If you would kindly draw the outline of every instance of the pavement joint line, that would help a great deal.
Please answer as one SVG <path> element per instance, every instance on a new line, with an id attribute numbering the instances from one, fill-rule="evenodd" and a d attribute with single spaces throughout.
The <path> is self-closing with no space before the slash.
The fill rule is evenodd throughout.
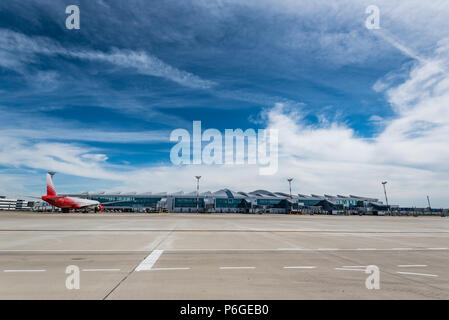
<path id="1" fill-rule="evenodd" d="M 394 251 L 399 250 L 397 251 L 406 250 L 415 250 L 415 248 L 393 248 L 389 250 L 396 250 Z"/>
<path id="2" fill-rule="evenodd" d="M 224 267 L 220 267 L 221 270 L 225 270 L 238 269 L 254 269 L 257 267 L 249 266 L 239 266 L 241 267 L 235 266 L 226 266 Z"/>
<path id="3" fill-rule="evenodd" d="M 150 270 L 151 270 L 153 266 L 164 252 L 164 250 L 154 250 L 136 267 L 135 271 Z"/>
<path id="4" fill-rule="evenodd" d="M 135 271 L 138 271 L 139 267 L 143 266 L 142 264 L 144 263 L 147 258 L 148 258 L 156 251 L 155 255 L 157 254 L 161 255 L 163 251 L 164 250 L 153 250 L 144 260 L 138 265 L 131 270 L 124 278 L 120 280 L 118 284 L 112 288 L 112 290 L 107 293 L 106 296 L 104 296 L 103 300 L 106 300 L 123 282 L 127 280 L 130 275 Z M 165 239 L 160 240 L 159 243 L 153 248 L 156 248 L 172 233 L 173 229 L 166 235 Z M 154 263 L 149 266 L 151 270 Z M 157 258 L 156 258 L 154 262 L 156 262 Z M 148 267 L 148 265 L 145 266 Z M 142 251 L 144 250 L 139 250 Z"/>
<path id="5" fill-rule="evenodd" d="M 315 266 L 285 266 L 282 268 L 287 269 L 314 269 L 317 267 Z"/>
<path id="6" fill-rule="evenodd" d="M 449 248 L 427 248 L 427 250 L 448 250 Z"/>
<path id="7" fill-rule="evenodd" d="M 21 272 L 19 273 L 26 272 L 46 272 L 46 270 L 42 269 L 38 269 L 36 270 L 3 270 L 4 272 L 9 273 L 16 273 L 17 271 L 17 273 Z"/>
<path id="8" fill-rule="evenodd" d="M 106 300 L 121 284 L 126 281 L 131 274 L 135 271 L 137 270 L 137 268 L 142 264 L 140 263 L 129 272 L 128 273 L 123 279 L 119 281 L 115 287 L 104 296 L 103 300 Z M 157 245 L 155 248 L 161 244 L 163 240 L 161 240 Z M 155 250 L 149 254 L 151 255 Z M 161 255 L 163 251 L 164 250 L 162 250 Z M 169 236 L 171 233 L 170 231 Z M 147 250 L 146 252 L 148 252 Z"/>
<path id="9" fill-rule="evenodd" d="M 396 265 L 399 267 L 427 267 L 427 265 Z"/>
<path id="10" fill-rule="evenodd" d="M 87 272 L 109 272 L 120 271 L 120 269 L 82 269 L 82 271 Z"/>
<path id="11" fill-rule="evenodd" d="M 421 276 L 434 277 L 438 277 L 438 275 L 430 274 L 419 273 L 405 272 L 397 272 L 395 273 L 406 275 L 416 275 Z"/>

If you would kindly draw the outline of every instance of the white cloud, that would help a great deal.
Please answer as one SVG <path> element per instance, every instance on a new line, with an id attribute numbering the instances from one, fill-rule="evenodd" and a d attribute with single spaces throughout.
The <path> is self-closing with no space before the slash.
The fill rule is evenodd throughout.
<path id="1" fill-rule="evenodd" d="M 188 72 L 177 69 L 165 63 L 156 57 L 141 51 L 137 52 L 129 50 L 123 50 L 115 49 L 110 52 L 106 53 L 95 51 L 67 52 L 67 55 L 83 59 L 110 63 L 123 68 L 133 68 L 137 73 L 165 78 L 172 81 L 187 87 L 206 89 L 215 85 L 215 83 L 208 80 L 204 80 L 199 77 Z"/>
<path id="2" fill-rule="evenodd" d="M 103 154 L 91 153 L 87 153 L 80 156 L 84 159 L 91 160 L 95 162 L 104 162 L 108 160 L 108 159 L 107 155 Z"/>
<path id="3" fill-rule="evenodd" d="M 449 149 L 448 145 L 449 129 L 449 78 L 443 67 L 447 62 L 441 53 L 446 51 L 447 42 L 442 41 L 435 56 L 413 67 L 405 81 L 399 85 L 385 90 L 396 116 L 385 125 L 385 129 L 377 136 L 371 139 L 359 138 L 352 128 L 335 121 L 324 121 L 312 126 L 304 123 L 302 110 L 278 103 L 264 114 L 268 128 L 279 130 L 279 172 L 272 176 L 259 176 L 257 166 L 190 166 L 178 167 L 159 165 L 138 169 L 127 166 L 109 166 L 104 152 L 67 143 L 34 143 L 24 140 L 0 137 L 0 164 L 55 171 L 78 176 L 117 181 L 121 182 L 120 191 L 188 191 L 194 188 L 194 175 L 202 175 L 202 190 L 226 187 L 246 191 L 262 188 L 283 191 L 287 190 L 286 177 L 294 177 L 294 192 L 305 193 L 358 194 L 382 198 L 381 180 L 389 180 L 388 189 L 392 204 L 426 206 L 426 194 L 431 197 L 433 206 L 448 206 L 447 193 L 449 186 Z"/>
<path id="4" fill-rule="evenodd" d="M 285 178 L 294 176 L 293 191 L 303 193 L 358 194 L 382 198 L 381 180 L 388 180 L 388 190 L 391 202 L 406 205 L 426 206 L 426 195 L 430 196 L 434 206 L 449 206 L 447 195 L 449 188 L 449 107 L 449 77 L 447 72 L 449 63 L 449 39 L 445 38 L 449 29 L 448 2 L 426 3 L 419 1 L 405 1 L 401 2 L 379 1 L 381 12 L 381 26 L 393 30 L 404 30 L 400 42 L 391 37 L 385 39 L 402 53 L 418 60 L 398 73 L 391 73 L 376 83 L 374 89 L 384 92 L 395 114 L 380 134 L 371 139 L 359 138 L 354 130 L 337 121 L 322 121 L 319 125 L 309 126 L 303 120 L 302 110 L 293 110 L 286 105 L 278 104 L 265 114 L 268 128 L 278 129 L 280 146 L 279 173 L 273 176 L 259 176 L 257 166 L 195 166 L 175 167 L 164 165 L 156 165 L 141 169 L 135 169 L 128 166 L 110 166 L 105 152 L 68 143 L 40 143 L 30 142 L 30 136 L 0 138 L 0 164 L 4 165 L 57 171 L 73 175 L 121 182 L 120 189 L 131 191 L 163 191 L 192 190 L 195 185 L 194 175 L 202 174 L 201 184 L 202 190 L 226 187 L 247 191 L 262 188 L 287 192 L 288 185 Z M 1 53 L 6 58 L 0 60 L 4 67 L 15 68 L 32 60 L 36 54 L 62 54 L 83 59 L 102 61 L 129 68 L 143 67 L 143 72 L 154 73 L 158 76 L 164 76 L 166 69 L 172 79 L 188 80 L 183 73 L 172 72 L 150 56 L 144 54 L 124 51 L 79 53 L 59 52 L 60 48 L 42 39 L 33 39 L 32 44 L 23 36 L 12 35 L 17 38 L 16 44 L 23 54 L 17 59 L 7 50 Z M 352 1 L 341 1 L 337 6 L 327 1 L 309 2 L 265 0 L 251 2 L 256 6 L 264 6 L 304 16 L 318 16 L 329 9 L 330 14 L 324 14 L 326 19 L 336 12 L 335 20 L 341 19 L 341 25 L 347 24 L 350 19 L 354 19 L 353 24 L 363 24 L 365 4 Z M 321 45 L 329 49 L 329 57 L 335 51 L 341 64 L 363 61 L 363 55 L 377 54 L 371 48 L 362 46 L 356 52 L 344 49 L 354 47 L 365 34 L 355 32 L 347 34 L 335 33 L 322 39 Z M 5 42 L 4 37 L 0 37 L 0 49 Z M 288 45 L 302 44 L 293 40 Z M 347 51 L 353 54 L 344 60 Z M 354 15 L 361 7 L 360 15 Z M 373 116 L 371 120 L 382 120 Z M 323 25 L 323 31 L 329 26 Z"/>
<path id="5" fill-rule="evenodd" d="M 76 129 L 69 126 L 65 127 L 55 126 L 50 127 L 45 127 L 45 130 L 29 129 L 17 129 L 11 128 L 0 129 L 0 135 L 4 137 L 15 138 L 41 140 L 70 141 L 100 142 L 117 143 L 150 143 L 169 142 L 169 131 L 138 131 L 134 132 L 124 131 L 109 131 L 97 129 Z"/>
<path id="6" fill-rule="evenodd" d="M 19 139 L 14 139 L 10 137 L 0 137 L 0 165 L 19 168 L 21 167 L 57 171 L 77 176 L 98 178 L 101 179 L 119 179 L 120 175 L 113 172 L 113 166 L 104 164 L 105 156 L 98 153 L 96 149 L 75 145 L 77 144 L 57 143 L 46 143 L 42 142 L 36 143 Z"/>
<path id="7" fill-rule="evenodd" d="M 448 55 L 442 55 L 448 50 L 447 41 L 441 41 L 434 56 L 423 60 L 412 69 L 404 83 L 387 90 L 387 97 L 397 115 L 395 119 L 391 120 L 377 137 L 367 140 L 357 137 L 353 130 L 341 124 L 335 123 L 317 128 L 307 126 L 298 120 L 297 116 L 285 111 L 282 105 L 278 105 L 269 112 L 269 127 L 278 129 L 280 133 L 280 151 L 284 160 L 279 165 L 289 167 L 292 172 L 296 171 L 301 180 L 307 185 L 336 184 L 340 189 L 349 190 L 354 189 L 369 193 L 379 189 L 379 182 L 384 179 L 390 181 L 389 187 L 394 188 L 392 198 L 404 203 L 425 205 L 425 197 L 428 193 L 439 205 L 448 205 L 447 192 L 449 185 L 449 107 L 449 77 L 444 66 L 448 63 Z"/>
<path id="8" fill-rule="evenodd" d="M 50 39 L 43 37 L 30 37 L 23 34 L 4 29 L 0 29 L 0 66 L 8 69 L 12 69 L 21 73 L 25 72 L 25 64 L 38 61 L 38 55 L 46 55 L 50 56 L 59 55 L 80 59 L 108 63 L 118 67 L 133 69 L 136 73 L 164 78 L 172 81 L 184 86 L 194 88 L 210 88 L 216 84 L 211 81 L 202 79 L 194 74 L 178 69 L 165 63 L 158 58 L 148 53 L 141 51 L 137 52 L 130 50 L 121 50 L 116 48 L 109 52 L 105 52 L 73 48 L 69 49 L 63 47 L 58 43 Z"/>
<path id="9" fill-rule="evenodd" d="M 369 119 L 369 121 L 377 122 L 381 122 L 385 120 L 381 117 L 377 115 L 372 115 Z"/>
<path id="10" fill-rule="evenodd" d="M 4 138 L 40 141 L 70 141 L 119 143 L 147 143 L 145 144 L 155 143 L 168 142 L 170 133 L 168 130 L 153 130 L 131 131 L 119 130 L 113 127 L 102 125 L 94 128 L 78 121 L 67 119 L 55 121 L 55 119 L 37 114 L 28 110 L 22 111 L 0 106 L 0 117 L 3 121 L 0 131 L 0 135 Z M 39 111 L 51 111 L 60 109 L 56 106 L 52 107 L 45 107 L 39 108 Z M 35 127 L 38 123 L 38 128 Z"/>

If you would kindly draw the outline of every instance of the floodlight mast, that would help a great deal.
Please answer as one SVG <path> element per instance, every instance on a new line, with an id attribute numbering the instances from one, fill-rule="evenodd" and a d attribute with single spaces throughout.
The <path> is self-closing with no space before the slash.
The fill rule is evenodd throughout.
<path id="1" fill-rule="evenodd" d="M 290 205 L 290 214 L 292 213 L 293 205 L 293 200 L 292 196 L 291 185 L 293 178 L 288 178 L 287 181 L 289 182 L 289 186 L 290 202 L 291 200 Z"/>
<path id="2" fill-rule="evenodd" d="M 199 181 L 201 177 L 202 176 L 195 176 L 195 177 L 197 180 L 197 185 L 196 202 L 196 213 L 199 214 Z"/>
<path id="3" fill-rule="evenodd" d="M 386 204 L 388 208 L 389 214 L 390 212 L 390 208 L 388 202 L 387 194 L 386 191 L 386 187 L 387 181 L 383 181 L 382 183 L 384 191 L 386 202 Z"/>

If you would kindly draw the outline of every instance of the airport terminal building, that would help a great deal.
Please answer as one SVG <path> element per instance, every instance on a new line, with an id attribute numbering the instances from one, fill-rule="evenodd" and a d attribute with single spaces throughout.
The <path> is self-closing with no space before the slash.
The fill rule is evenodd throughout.
<path id="1" fill-rule="evenodd" d="M 332 211 L 345 210 L 386 211 L 387 207 L 378 199 L 353 195 L 345 196 L 318 195 L 288 194 L 280 192 L 272 192 L 265 190 L 257 190 L 250 192 L 235 192 L 228 189 L 222 189 L 215 192 L 210 191 L 199 193 L 198 198 L 196 192 L 186 193 L 182 192 L 172 193 L 128 193 L 124 194 L 120 192 L 107 194 L 103 192 L 97 193 L 66 194 L 64 195 L 96 200 L 102 203 L 120 201 L 115 203 L 104 205 L 105 210 L 115 210 L 135 212 L 163 212 L 196 213 L 198 200 L 198 208 L 200 213 L 276 213 L 283 214 L 297 211 L 322 213 Z"/>
<path id="2" fill-rule="evenodd" d="M 29 202 L 25 200 L 17 199 L 6 198 L 6 196 L 0 196 L 0 210 L 13 211 L 17 210 L 20 211 L 24 211 L 31 210 L 32 204 L 32 202 Z"/>

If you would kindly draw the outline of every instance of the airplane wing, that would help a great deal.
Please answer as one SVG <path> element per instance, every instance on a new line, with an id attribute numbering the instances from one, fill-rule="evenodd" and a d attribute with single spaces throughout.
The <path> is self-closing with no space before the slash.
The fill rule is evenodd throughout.
<path id="1" fill-rule="evenodd" d="M 60 199 L 65 197 L 58 196 L 54 196 L 56 197 L 51 197 L 45 198 L 51 200 L 55 200 Z M 29 196 L 24 196 L 27 198 L 32 198 L 42 200 L 42 198 L 41 197 Z"/>
<path id="2" fill-rule="evenodd" d="M 121 201 L 117 201 L 105 202 L 99 204 L 101 205 L 110 204 L 123 202 L 127 202 L 130 200 L 122 200 Z M 98 206 L 96 205 L 88 205 L 80 207 L 81 208 L 90 208 Z"/>
<path id="3" fill-rule="evenodd" d="M 58 196 L 54 196 L 56 197 L 46 198 L 46 200 L 55 200 L 60 199 L 65 197 Z"/>
<path id="4" fill-rule="evenodd" d="M 122 201 L 118 201 L 106 202 L 100 203 L 101 205 L 110 204 L 124 202 L 129 202 L 129 200 L 120 200 Z"/>

